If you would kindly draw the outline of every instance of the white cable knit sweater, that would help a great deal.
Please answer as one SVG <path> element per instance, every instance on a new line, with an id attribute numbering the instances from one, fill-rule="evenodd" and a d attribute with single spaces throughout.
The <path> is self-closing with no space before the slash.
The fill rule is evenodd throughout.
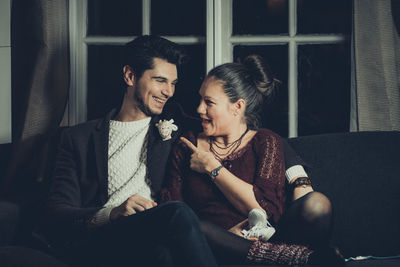
<path id="1" fill-rule="evenodd" d="M 145 198 L 152 200 L 151 191 L 150 187 L 147 182 L 146 162 L 147 148 L 146 136 L 151 118 L 147 118 L 142 120 L 129 122 L 124 122 L 111 120 L 110 123 L 108 157 L 108 200 L 104 206 L 104 208 L 97 212 L 91 221 L 90 226 L 94 227 L 103 225 L 109 222 L 109 216 L 111 211 L 114 207 L 118 206 L 134 194 L 138 194 Z"/>

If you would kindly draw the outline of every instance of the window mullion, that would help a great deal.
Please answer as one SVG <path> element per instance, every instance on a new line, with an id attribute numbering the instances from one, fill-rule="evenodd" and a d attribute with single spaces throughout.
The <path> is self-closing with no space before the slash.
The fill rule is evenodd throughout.
<path id="1" fill-rule="evenodd" d="M 223 48 L 222 39 L 222 25 L 223 21 L 222 10 L 222 4 L 223 6 L 222 0 L 214 0 L 214 65 L 213 67 L 218 65 L 222 63 L 222 52 Z"/>
<path id="2" fill-rule="evenodd" d="M 287 35 L 263 35 L 241 36 L 232 36 L 229 41 L 233 44 L 243 44 L 262 45 L 267 43 L 270 44 L 286 44 L 293 40 L 298 44 L 323 44 L 340 43 L 346 40 L 346 36 L 338 34 L 333 35 L 331 34 L 327 34 L 323 35 L 297 35 L 292 37 Z"/>
<path id="3" fill-rule="evenodd" d="M 77 124 L 87 120 L 87 46 L 84 40 L 87 33 L 87 0 L 69 0 L 70 42 L 70 69 L 71 69 L 69 97 L 68 106 L 68 124 L 71 125 Z"/>
<path id="4" fill-rule="evenodd" d="M 288 97 L 288 111 L 289 119 L 288 117 L 289 127 L 289 137 L 297 137 L 298 135 L 298 81 L 297 83 L 298 76 L 297 67 L 298 69 L 297 52 L 298 54 L 297 47 L 297 43 L 293 40 L 289 42 L 289 55 L 288 60 L 289 58 L 288 66 L 289 64 Z"/>
<path id="5" fill-rule="evenodd" d="M 150 31 L 151 11 L 151 0 L 142 0 L 142 34 L 145 35 L 149 35 L 151 30 Z"/>
<path id="6" fill-rule="evenodd" d="M 297 0 L 289 0 L 289 35 L 290 39 L 289 43 L 289 47 L 288 66 L 289 64 L 288 77 L 288 123 L 289 137 L 297 137 L 298 135 L 298 77 L 298 70 L 297 72 L 298 65 L 297 58 L 298 50 L 297 43 L 295 38 L 297 33 Z"/>
<path id="7" fill-rule="evenodd" d="M 207 0 L 206 7 L 206 72 L 210 71 L 215 65 L 214 62 L 214 41 L 215 43 L 214 36 L 214 0 Z"/>
<path id="8" fill-rule="evenodd" d="M 289 0 L 289 22 L 288 20 L 289 28 L 289 36 L 292 37 L 296 36 L 297 32 L 297 0 Z"/>
<path id="9" fill-rule="evenodd" d="M 233 55 L 232 49 L 232 45 L 230 41 L 230 38 L 232 34 L 232 0 L 214 0 L 214 62 L 214 66 L 216 66 L 228 62 L 232 62 Z"/>

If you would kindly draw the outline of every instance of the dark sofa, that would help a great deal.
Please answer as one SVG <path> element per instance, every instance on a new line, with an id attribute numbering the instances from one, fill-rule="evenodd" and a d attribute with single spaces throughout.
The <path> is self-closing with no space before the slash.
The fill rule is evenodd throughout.
<path id="1" fill-rule="evenodd" d="M 40 250 L 26 244 L 22 244 L 17 241 L 17 229 L 20 228 L 20 209 L 18 205 L 8 201 L 0 201 L 0 266 L 3 267 L 67 267 L 67 265 L 48 254 Z"/>
<path id="2" fill-rule="evenodd" d="M 333 243 L 339 247 L 346 258 L 358 256 L 373 256 L 382 257 L 400 255 L 400 136 L 400 132 L 363 132 L 330 134 L 300 137 L 287 140 L 309 166 L 309 173 L 315 190 L 322 192 L 328 196 L 334 205 L 334 220 Z M 400 266 L 400 258 L 396 259 L 373 259 L 357 262 L 349 261 L 345 266 Z"/>
<path id="3" fill-rule="evenodd" d="M 332 243 L 340 248 L 345 258 L 360 256 L 374 256 L 374 258 L 358 261 L 350 260 L 346 262 L 346 266 L 375 267 L 391 267 L 400 266 L 400 131 L 382 131 L 380 132 L 361 132 L 328 134 L 308 136 L 286 139 L 308 165 L 308 173 L 313 183 L 314 189 L 327 195 L 333 203 L 334 209 L 334 227 Z M 399 256 L 392 259 L 391 256 Z"/>
<path id="4" fill-rule="evenodd" d="M 400 258 L 392 259 L 386 259 L 386 257 L 400 255 L 400 138 L 400 132 L 390 131 L 392 132 L 366 132 L 327 134 L 300 137 L 287 140 L 308 165 L 308 172 L 313 182 L 314 189 L 327 195 L 331 200 L 334 206 L 334 222 L 333 243 L 339 247 L 346 258 L 361 256 L 368 256 L 383 257 L 378 259 L 370 259 L 359 261 L 348 261 L 345 266 L 389 266 L 400 266 Z"/>

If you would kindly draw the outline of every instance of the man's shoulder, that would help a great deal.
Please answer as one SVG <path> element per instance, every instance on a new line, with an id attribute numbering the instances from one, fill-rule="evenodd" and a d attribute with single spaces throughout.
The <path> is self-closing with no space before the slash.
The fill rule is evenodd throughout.
<path id="1" fill-rule="evenodd" d="M 76 138 L 81 139 L 81 138 L 85 139 L 89 137 L 93 133 L 101 129 L 104 122 L 104 118 L 98 118 L 100 119 L 96 119 L 81 123 L 71 126 L 67 126 L 62 129 L 63 136 L 64 135 L 70 136 L 74 139 Z"/>
<path id="2" fill-rule="evenodd" d="M 96 119 L 94 120 L 93 120 L 81 123 L 71 126 L 66 127 L 66 131 L 67 130 L 71 133 L 80 133 L 87 132 L 91 131 L 96 128 L 99 123 L 100 123 L 102 119 Z"/>

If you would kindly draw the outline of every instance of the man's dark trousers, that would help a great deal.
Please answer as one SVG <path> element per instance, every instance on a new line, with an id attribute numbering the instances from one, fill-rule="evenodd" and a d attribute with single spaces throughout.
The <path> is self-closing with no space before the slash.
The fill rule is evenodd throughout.
<path id="1" fill-rule="evenodd" d="M 69 249 L 74 256 L 75 260 L 74 264 L 85 266 L 129 266 L 146 266 L 217 266 L 213 255 L 200 228 L 198 218 L 190 208 L 184 203 L 175 201 L 164 203 L 153 208 L 130 216 L 122 217 L 110 224 L 93 231 L 88 239 L 72 244 Z"/>

